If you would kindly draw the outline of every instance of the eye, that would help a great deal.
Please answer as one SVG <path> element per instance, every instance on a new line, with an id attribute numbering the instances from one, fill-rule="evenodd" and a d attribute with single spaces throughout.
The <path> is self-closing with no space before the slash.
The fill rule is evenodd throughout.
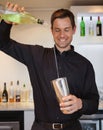
<path id="1" fill-rule="evenodd" d="M 72 28 L 73 27 L 67 27 L 66 29 L 65 27 L 65 32 L 69 32 Z"/>
<path id="2" fill-rule="evenodd" d="M 56 27 L 55 32 L 60 32 L 60 30 L 61 29 L 57 28 Z"/>
<path id="3" fill-rule="evenodd" d="M 65 28 L 65 31 L 68 32 L 71 30 L 71 27 L 67 28 Z"/>
<path id="4" fill-rule="evenodd" d="M 67 28 L 66 27 L 65 32 L 69 32 L 70 30 L 71 29 Z"/>

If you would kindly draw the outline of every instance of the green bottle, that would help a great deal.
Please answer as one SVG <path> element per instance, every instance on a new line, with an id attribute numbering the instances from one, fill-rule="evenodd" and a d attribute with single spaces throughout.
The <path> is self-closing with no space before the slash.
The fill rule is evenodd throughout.
<path id="1" fill-rule="evenodd" d="M 80 27 L 80 36 L 85 36 L 85 23 L 83 19 L 83 15 L 81 18 Z"/>

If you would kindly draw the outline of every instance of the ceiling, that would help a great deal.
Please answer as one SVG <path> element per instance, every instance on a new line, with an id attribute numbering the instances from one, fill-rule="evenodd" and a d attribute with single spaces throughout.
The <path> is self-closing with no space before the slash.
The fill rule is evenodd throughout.
<path id="1" fill-rule="evenodd" d="M 39 8 L 43 9 L 58 8 L 69 8 L 71 4 L 72 5 L 103 5 L 103 0 L 9 0 L 10 1 L 14 3 L 16 3 L 22 6 L 23 6 L 28 9 L 41 9 Z M 0 5 L 5 5 L 8 0 L 1 0 L 0 1 Z"/>

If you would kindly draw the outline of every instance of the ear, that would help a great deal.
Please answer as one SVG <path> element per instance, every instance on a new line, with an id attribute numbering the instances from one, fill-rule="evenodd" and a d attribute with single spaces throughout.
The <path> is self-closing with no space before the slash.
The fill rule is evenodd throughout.
<path id="1" fill-rule="evenodd" d="M 53 32 L 53 28 L 51 26 L 50 30 L 51 28 L 51 32 Z"/>
<path id="2" fill-rule="evenodd" d="M 76 30 L 76 26 L 74 26 L 73 30 L 73 34 L 75 34 Z"/>
<path id="3" fill-rule="evenodd" d="M 53 35 L 53 28 L 51 26 L 51 32 Z"/>

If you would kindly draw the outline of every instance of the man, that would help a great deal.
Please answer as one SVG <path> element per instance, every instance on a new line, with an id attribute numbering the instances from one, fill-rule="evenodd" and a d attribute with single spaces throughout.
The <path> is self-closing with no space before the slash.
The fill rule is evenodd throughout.
<path id="1" fill-rule="evenodd" d="M 35 103 L 35 120 L 32 127 L 32 130 L 81 130 L 81 126 L 78 120 L 83 114 L 92 114 L 97 112 L 98 108 L 99 97 L 96 85 L 95 80 L 94 70 L 92 64 L 85 58 L 76 52 L 75 53 L 74 48 L 71 44 L 71 42 L 76 30 L 76 27 L 73 14 L 71 11 L 64 9 L 59 9 L 52 14 L 51 19 L 51 29 L 55 43 L 54 48 L 45 48 L 41 46 L 37 45 L 28 45 L 22 44 L 10 39 L 10 30 L 13 23 L 9 21 L 1 21 L 0 28 L 0 49 L 7 54 L 26 65 L 28 69 L 32 86 L 33 86 L 33 95 Z M 69 85 L 70 93 L 68 96 L 64 96 L 61 103 L 58 103 L 56 96 L 51 84 L 51 81 L 59 77 L 66 77 Z M 18 6 L 8 2 L 7 7 L 8 9 L 14 11 L 23 11 L 23 9 Z M 66 110 L 65 114 L 61 111 Z"/>

